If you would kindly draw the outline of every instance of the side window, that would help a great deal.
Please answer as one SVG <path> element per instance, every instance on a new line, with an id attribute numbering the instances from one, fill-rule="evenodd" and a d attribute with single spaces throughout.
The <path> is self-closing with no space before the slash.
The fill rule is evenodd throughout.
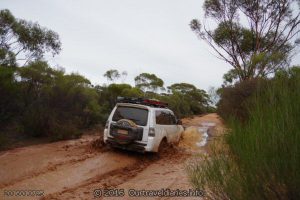
<path id="1" fill-rule="evenodd" d="M 156 124 L 163 125 L 168 125 L 172 124 L 171 118 L 170 117 L 170 113 L 165 111 L 157 111 L 155 112 L 156 116 Z"/>
<path id="2" fill-rule="evenodd" d="M 175 116 L 171 113 L 168 115 L 170 116 L 171 124 L 174 124 L 172 125 L 177 124 L 177 120 Z"/>

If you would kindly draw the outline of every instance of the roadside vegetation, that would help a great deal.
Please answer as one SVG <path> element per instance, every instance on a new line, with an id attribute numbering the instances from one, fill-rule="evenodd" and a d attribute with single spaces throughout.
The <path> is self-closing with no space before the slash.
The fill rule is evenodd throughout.
<path id="1" fill-rule="evenodd" d="M 46 56 L 60 54 L 61 45 L 58 34 L 53 31 L 32 22 L 15 18 L 9 10 L 0 10 L 0 109 L 0 149 L 9 147 L 11 143 L 29 138 L 48 138 L 53 141 L 64 139 L 77 138 L 87 129 L 94 127 L 100 128 L 104 125 L 111 110 L 115 106 L 117 96 L 153 98 L 167 102 L 179 117 L 205 113 L 213 110 L 209 102 L 209 97 L 205 91 L 197 88 L 193 85 L 185 83 L 176 83 L 166 88 L 162 79 L 151 73 L 142 73 L 135 78 L 135 85 L 133 86 L 124 82 L 127 76 L 127 71 L 120 72 L 114 69 L 109 70 L 103 75 L 110 84 L 94 85 L 85 77 L 77 73 L 66 74 L 63 67 L 55 68 L 51 67 L 45 59 Z M 120 78 L 122 83 L 117 83 Z"/>
<path id="2" fill-rule="evenodd" d="M 204 4 L 205 18 L 216 22 L 216 29 L 208 30 L 204 23 L 194 19 L 191 23 L 191 27 L 201 39 L 207 42 L 215 50 L 219 57 L 231 65 L 232 69 L 224 75 L 224 84 L 217 91 L 220 97 L 217 107 L 217 112 L 225 120 L 227 127 L 225 134 L 216 139 L 211 147 L 212 151 L 210 157 L 201 157 L 199 162 L 194 162 L 187 167 L 191 181 L 196 188 L 204 189 L 207 193 L 207 198 L 214 199 L 300 199 L 300 116 L 300 66 L 289 67 L 290 60 L 299 44 L 299 38 L 300 11 L 298 1 L 274 1 L 270 0 L 264 1 L 233 1 L 206 0 Z M 246 19 L 247 23 L 240 23 L 240 19 Z"/>
<path id="3" fill-rule="evenodd" d="M 227 199 L 300 199 L 299 187 L 300 183 L 300 158 L 299 154 L 300 146 L 300 104 L 300 95 L 299 91 L 300 83 L 300 68 L 293 68 L 289 72 L 285 72 L 272 80 L 259 82 L 258 87 L 243 108 L 248 109 L 247 120 L 239 118 L 227 118 L 227 123 L 229 130 L 225 136 L 215 144 L 214 150 L 210 158 L 202 160 L 203 161 L 190 166 L 190 174 L 192 183 L 199 188 L 208 187 L 214 195 L 210 198 Z"/>

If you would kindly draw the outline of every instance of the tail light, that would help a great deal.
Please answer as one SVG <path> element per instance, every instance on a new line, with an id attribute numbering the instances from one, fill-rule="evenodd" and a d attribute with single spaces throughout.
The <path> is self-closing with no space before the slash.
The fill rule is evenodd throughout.
<path id="1" fill-rule="evenodd" d="M 153 128 L 149 128 L 149 132 L 148 136 L 150 136 L 154 137 L 155 135 L 155 129 Z"/>

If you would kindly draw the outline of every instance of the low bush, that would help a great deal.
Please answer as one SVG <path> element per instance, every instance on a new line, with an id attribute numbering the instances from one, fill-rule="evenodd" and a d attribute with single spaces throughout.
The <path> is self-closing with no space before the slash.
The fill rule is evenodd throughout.
<path id="1" fill-rule="evenodd" d="M 258 85 L 263 86 L 263 80 L 254 79 L 252 80 L 244 81 L 236 84 L 232 86 L 228 86 L 223 88 L 220 88 L 218 92 L 220 95 L 220 100 L 217 105 L 217 112 L 222 118 L 227 119 L 234 116 L 237 119 L 244 121 L 248 118 L 248 115 L 247 102 L 252 95 L 254 94 L 257 89 Z"/>

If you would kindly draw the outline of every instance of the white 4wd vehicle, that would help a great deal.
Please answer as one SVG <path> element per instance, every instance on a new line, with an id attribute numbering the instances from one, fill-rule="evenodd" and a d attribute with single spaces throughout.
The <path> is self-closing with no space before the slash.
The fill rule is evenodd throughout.
<path id="1" fill-rule="evenodd" d="M 118 102 L 112 111 L 106 123 L 104 134 L 104 143 L 111 145 L 109 146 L 144 152 L 157 152 L 159 151 L 169 144 L 176 144 L 179 142 L 183 129 L 181 121 L 177 119 L 172 111 L 167 108 L 167 104 L 157 101 L 138 98 L 118 98 Z"/>

